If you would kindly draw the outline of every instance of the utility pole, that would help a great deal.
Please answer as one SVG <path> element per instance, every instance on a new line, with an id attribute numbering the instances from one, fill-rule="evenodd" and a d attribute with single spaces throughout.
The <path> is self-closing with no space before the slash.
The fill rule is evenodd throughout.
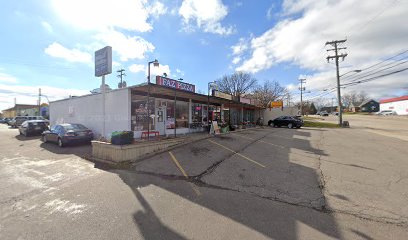
<path id="1" fill-rule="evenodd" d="M 329 49 L 326 51 L 334 51 L 335 55 L 333 56 L 329 56 L 328 55 L 327 60 L 329 63 L 331 59 L 335 59 L 336 64 L 337 82 L 337 95 L 338 99 L 339 117 L 339 125 L 342 126 L 342 105 L 341 100 L 340 83 L 339 64 L 339 58 L 342 58 L 343 62 L 348 53 L 339 54 L 339 50 L 344 50 L 348 48 L 344 47 L 339 47 L 339 45 L 347 41 L 346 39 L 343 40 L 336 40 L 328 42 L 327 41 L 325 45 L 330 45 L 334 47 L 333 49 Z"/>
<path id="2" fill-rule="evenodd" d="M 300 83 L 300 85 L 299 89 L 301 92 L 301 100 L 300 111 L 300 115 L 304 116 L 303 115 L 303 91 L 305 91 L 305 87 L 303 87 L 303 83 L 307 82 L 306 81 L 306 79 L 299 79 Z"/>
<path id="3" fill-rule="evenodd" d="M 121 69 L 116 71 L 120 74 L 117 75 L 118 78 L 120 78 L 120 83 L 118 84 L 118 88 L 122 88 L 126 87 L 126 83 L 127 82 L 123 81 L 123 76 L 126 76 L 125 72 L 124 74 L 125 70 L 126 69 Z"/>
<path id="4" fill-rule="evenodd" d="M 38 116 L 41 116 L 41 88 L 39 88 L 39 92 L 38 107 Z"/>

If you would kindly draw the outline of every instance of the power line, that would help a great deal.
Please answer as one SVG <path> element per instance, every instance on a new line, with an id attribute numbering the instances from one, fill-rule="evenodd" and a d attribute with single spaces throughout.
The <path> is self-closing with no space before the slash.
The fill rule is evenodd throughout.
<path id="1" fill-rule="evenodd" d="M 363 83 L 372 81 L 376 79 L 391 75 L 406 71 L 407 69 L 408 71 L 408 67 L 406 68 L 402 68 L 404 69 L 397 70 L 393 72 L 384 74 L 382 75 L 377 76 L 366 79 L 361 80 L 356 82 L 348 83 L 341 85 L 342 86 L 352 86 Z"/>

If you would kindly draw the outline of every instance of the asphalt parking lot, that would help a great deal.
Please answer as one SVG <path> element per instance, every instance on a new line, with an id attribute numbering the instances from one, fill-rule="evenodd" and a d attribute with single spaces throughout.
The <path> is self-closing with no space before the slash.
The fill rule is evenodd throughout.
<path id="1" fill-rule="evenodd" d="M 178 147 L 133 164 L 127 169 L 114 169 L 86 160 L 90 153 L 90 146 L 75 146 L 61 149 L 54 145 L 44 144 L 37 137 L 25 138 L 17 136 L 17 131 L 0 125 L 1 144 L 0 149 L 1 212 L 0 217 L 0 239 L 272 239 L 404 239 L 408 234 L 407 226 L 408 210 L 406 203 L 408 199 L 408 167 L 406 141 L 359 129 L 297 129 L 275 128 L 253 129 L 210 138 Z"/>

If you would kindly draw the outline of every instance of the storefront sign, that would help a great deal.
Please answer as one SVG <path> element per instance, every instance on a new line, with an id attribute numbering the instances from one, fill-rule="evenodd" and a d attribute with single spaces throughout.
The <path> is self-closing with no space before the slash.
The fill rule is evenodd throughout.
<path id="1" fill-rule="evenodd" d="M 112 73 L 112 47 L 108 46 L 105 47 L 95 52 L 95 76 L 98 77 Z"/>
<path id="2" fill-rule="evenodd" d="M 283 106 L 283 101 L 273 101 L 272 103 L 271 101 L 270 108 L 282 108 Z"/>
<path id="3" fill-rule="evenodd" d="M 232 95 L 228 94 L 215 90 L 213 90 L 212 95 L 216 97 L 222 98 L 230 100 L 232 100 Z"/>
<path id="4" fill-rule="evenodd" d="M 172 79 L 159 76 L 156 76 L 156 84 L 159 85 L 167 87 L 185 91 L 192 92 L 194 93 L 195 91 L 195 85 L 190 84 L 182 82 Z"/>
<path id="5" fill-rule="evenodd" d="M 251 104 L 251 99 L 240 97 L 240 102 L 242 103 Z"/>

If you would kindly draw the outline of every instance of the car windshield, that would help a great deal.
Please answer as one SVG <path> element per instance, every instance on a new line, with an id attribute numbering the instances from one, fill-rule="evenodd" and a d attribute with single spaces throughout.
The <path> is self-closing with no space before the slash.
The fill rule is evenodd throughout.
<path id="1" fill-rule="evenodd" d="M 81 124 L 71 124 L 67 125 L 64 125 L 63 128 L 68 131 L 69 130 L 86 130 L 87 128 Z"/>

